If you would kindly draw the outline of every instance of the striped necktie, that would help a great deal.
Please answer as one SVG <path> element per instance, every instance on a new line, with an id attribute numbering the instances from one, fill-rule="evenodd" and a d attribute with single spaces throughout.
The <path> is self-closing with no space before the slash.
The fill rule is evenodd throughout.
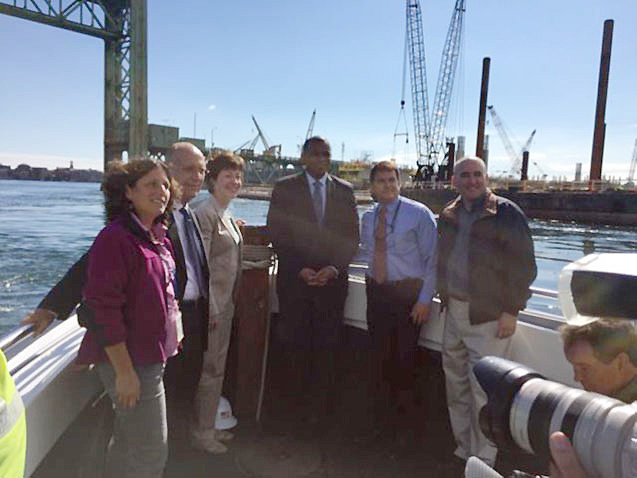
<path id="1" fill-rule="evenodd" d="M 385 282 L 387 278 L 387 256 L 386 231 L 387 227 L 386 220 L 386 208 L 384 204 L 379 209 L 377 224 L 375 232 L 375 243 L 372 270 L 373 278 L 376 282 L 381 283 Z"/>

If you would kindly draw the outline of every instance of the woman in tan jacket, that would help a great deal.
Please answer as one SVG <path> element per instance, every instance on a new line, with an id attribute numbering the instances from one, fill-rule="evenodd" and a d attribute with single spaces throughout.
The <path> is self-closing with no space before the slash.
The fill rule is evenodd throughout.
<path id="1" fill-rule="evenodd" d="M 228 210 L 229 203 L 237 196 L 242 185 L 244 162 L 240 156 L 228 151 L 223 151 L 207 162 L 206 183 L 211 195 L 197 207 L 195 211 L 200 226 L 210 274 L 209 289 L 209 316 L 208 347 L 204 354 L 202 373 L 195 398 L 194 413 L 195 422 L 192 432 L 193 447 L 216 454 L 227 452 L 227 446 L 223 443 L 233 438 L 232 432 L 215 429 L 215 419 L 222 388 L 239 280 L 241 273 L 241 256 L 242 236 L 238 226 Z"/>

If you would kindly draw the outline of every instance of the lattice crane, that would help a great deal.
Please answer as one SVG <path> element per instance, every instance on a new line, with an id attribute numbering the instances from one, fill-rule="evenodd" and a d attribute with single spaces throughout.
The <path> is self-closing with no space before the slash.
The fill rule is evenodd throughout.
<path id="1" fill-rule="evenodd" d="M 446 144 L 445 130 L 453 88 L 461 44 L 465 6 L 465 0 L 457 0 L 454 9 L 450 23 L 441 60 L 438 81 L 431 118 L 429 140 L 430 140 L 429 153 L 430 157 L 439 158 Z"/>
<path id="2" fill-rule="evenodd" d="M 306 134 L 305 141 L 307 141 L 313 135 L 313 131 L 315 122 L 316 113 L 316 109 L 315 108 L 311 116 L 310 122 L 309 122 Z"/>
<path id="3" fill-rule="evenodd" d="M 418 167 L 427 162 L 429 155 L 429 111 L 426 69 L 424 36 L 422 26 L 420 0 L 406 0 L 406 47 L 409 53 L 410 74 L 412 98 L 412 110 L 414 122 L 414 132 Z"/>
<path id="4" fill-rule="evenodd" d="M 632 158 L 630 166 L 628 178 L 628 182 L 631 183 L 633 182 L 635 172 L 637 165 L 637 139 L 636 139 Z"/>
<path id="5" fill-rule="evenodd" d="M 519 174 L 521 169 L 522 161 L 522 154 L 526 151 L 528 151 L 536 133 L 536 130 L 533 131 L 519 152 L 516 151 L 509 137 L 507 130 L 499 116 L 496 112 L 493 106 L 488 106 L 487 108 L 491 115 L 495 127 L 498 132 L 506 151 L 511 159 L 510 174 Z"/>
<path id="6" fill-rule="evenodd" d="M 258 133 L 258 137 L 260 138 L 265 148 L 263 153 L 265 156 L 269 156 L 280 157 L 281 145 L 270 145 L 261 128 L 253 115 L 251 117 L 254 123 Z"/>
<path id="7" fill-rule="evenodd" d="M 434 167 L 444 160 L 445 129 L 453 88 L 457 64 L 460 52 L 465 6 L 465 0 L 456 0 L 442 56 L 432 115 L 429 110 L 425 57 L 425 48 L 420 0 L 406 0 L 406 48 L 409 60 L 415 137 L 418 169 L 417 179 L 427 179 L 433 175 Z M 401 108 L 404 107 L 404 96 L 401 101 Z"/>

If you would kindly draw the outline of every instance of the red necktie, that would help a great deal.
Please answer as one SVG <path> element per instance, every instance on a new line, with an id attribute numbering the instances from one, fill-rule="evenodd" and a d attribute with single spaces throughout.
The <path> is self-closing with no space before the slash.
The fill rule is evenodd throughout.
<path id="1" fill-rule="evenodd" d="M 375 232 L 375 244 L 372 271 L 374 280 L 379 283 L 383 283 L 387 278 L 387 255 L 386 232 L 386 207 L 382 205 L 379 211 L 377 224 Z"/>

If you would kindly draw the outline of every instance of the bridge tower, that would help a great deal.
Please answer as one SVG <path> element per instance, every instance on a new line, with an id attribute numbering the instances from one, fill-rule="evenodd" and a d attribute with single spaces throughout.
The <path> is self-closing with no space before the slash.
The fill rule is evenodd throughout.
<path id="1" fill-rule="evenodd" d="M 103 39 L 105 47 L 104 66 L 104 167 L 111 159 L 121 159 L 123 151 L 127 151 L 129 157 L 148 152 L 149 146 L 147 107 L 147 0 L 32 0 L 28 1 L 0 0 L 0 13 L 69 30 Z"/>

